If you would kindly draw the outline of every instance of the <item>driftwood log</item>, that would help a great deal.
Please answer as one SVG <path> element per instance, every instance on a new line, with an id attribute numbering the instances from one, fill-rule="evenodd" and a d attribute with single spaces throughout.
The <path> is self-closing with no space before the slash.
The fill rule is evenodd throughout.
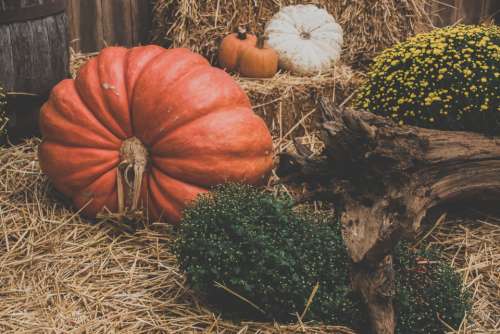
<path id="1" fill-rule="evenodd" d="M 326 147 L 321 157 L 311 158 L 311 152 L 296 142 L 297 154 L 282 154 L 277 173 L 285 180 L 306 180 L 313 189 L 308 197 L 331 200 L 340 209 L 343 238 L 352 261 L 352 285 L 363 297 L 370 313 L 372 333 L 394 333 L 396 321 L 392 301 L 394 293 L 394 276 L 391 253 L 395 245 L 402 239 L 410 239 L 416 236 L 424 219 L 432 211 L 464 199 L 481 200 L 500 199 L 500 138 L 493 138 L 474 133 L 440 131 L 407 126 L 399 126 L 390 120 L 367 112 L 348 109 L 333 109 L 320 100 L 320 108 L 323 112 L 322 135 Z"/>

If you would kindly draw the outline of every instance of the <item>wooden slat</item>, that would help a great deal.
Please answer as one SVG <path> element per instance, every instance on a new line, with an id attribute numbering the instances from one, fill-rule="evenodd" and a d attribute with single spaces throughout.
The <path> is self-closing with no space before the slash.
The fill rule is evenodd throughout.
<path id="1" fill-rule="evenodd" d="M 51 65 L 53 74 L 51 80 L 48 84 L 51 87 L 57 83 L 58 81 L 69 77 L 69 51 L 67 47 L 69 34 L 67 30 L 64 28 L 68 23 L 67 15 L 61 14 L 54 17 L 49 17 L 45 19 L 45 24 L 48 37 L 48 44 L 50 48 L 50 54 L 54 55 L 58 55 L 58 57 L 51 57 Z"/>
<path id="2" fill-rule="evenodd" d="M 481 20 L 482 14 L 483 12 L 484 0 L 459 0 L 458 3 L 457 17 L 457 21 L 466 24 L 478 24 Z"/>
<path id="3" fill-rule="evenodd" d="M 68 0 L 68 9 L 67 11 L 70 22 L 70 36 L 71 44 L 77 51 L 90 52 L 97 51 L 106 45 L 119 45 L 128 47 L 146 43 L 149 39 L 151 24 L 152 1 L 143 0 Z"/>
<path id="4" fill-rule="evenodd" d="M 33 54 L 31 47 L 33 44 L 33 33 L 30 25 L 25 23 L 10 23 L 11 40 L 14 41 L 11 45 L 13 58 L 15 62 L 14 70 L 15 82 L 15 91 L 33 92 L 34 86 L 33 82 L 31 80 L 32 72 L 31 64 L 35 62 L 33 58 L 37 58 Z"/>
<path id="5" fill-rule="evenodd" d="M 37 3 L 33 4 L 31 2 L 29 6 L 22 8 L 17 8 L 13 10 L 4 10 L 0 11 L 0 24 L 6 24 L 14 22 L 25 22 L 30 20 L 34 20 L 57 14 L 66 10 L 67 4 L 66 0 L 46 0 L 45 2 L 42 0 L 37 0 Z"/>
<path id="6" fill-rule="evenodd" d="M 54 78 L 52 70 L 52 62 L 51 57 L 55 56 L 51 52 L 47 30 L 44 22 L 46 18 L 26 22 L 25 24 L 30 25 L 32 33 L 34 37 L 31 46 L 31 50 L 37 50 L 35 55 L 33 51 L 29 52 L 33 54 L 32 61 L 29 65 L 29 75 L 28 79 L 32 84 L 30 92 L 33 92 L 44 95 L 52 87 Z"/>
<path id="7" fill-rule="evenodd" d="M 23 8 L 32 6 L 37 5 L 41 3 L 39 0 L 20 0 L 21 6 Z"/>
<path id="8" fill-rule="evenodd" d="M 152 18 L 152 1 L 131 0 L 131 10 L 132 24 L 133 44 L 135 45 L 147 43 L 149 40 Z"/>
<path id="9" fill-rule="evenodd" d="M 101 0 L 86 0 L 80 2 L 79 10 L 80 18 L 80 43 L 82 52 L 92 52 L 100 49 L 104 46 L 103 37 L 102 12 Z"/>
<path id="10" fill-rule="evenodd" d="M 20 8 L 21 4 L 22 3 L 18 0 L 0 0 L 2 3 L 2 10 L 8 11 L 6 10 L 12 10 L 18 8 Z"/>
<path id="11" fill-rule="evenodd" d="M 51 43 L 58 46 L 61 51 L 60 56 L 63 61 L 59 63 L 61 68 L 57 70 L 57 73 L 60 73 L 60 78 L 70 78 L 70 56 L 68 47 L 69 43 L 69 36 L 67 27 L 69 23 L 67 15 L 62 14 L 55 17 L 57 23 L 56 27 L 57 27 L 58 34 L 51 39 Z"/>
<path id="12" fill-rule="evenodd" d="M 11 38 L 10 27 L 7 25 L 0 25 L 0 85 L 8 91 L 13 91 L 15 82 L 13 78 L 15 78 L 14 65 L 14 61 L 11 44 Z"/>
<path id="13" fill-rule="evenodd" d="M 131 46 L 133 43 L 132 28 L 131 7 L 130 0 L 104 0 L 102 3 L 102 15 L 103 37 L 106 45 L 112 45 Z"/>
<path id="14" fill-rule="evenodd" d="M 496 24 L 500 24 L 500 1 L 498 0 L 487 0 L 485 16 L 488 17 L 493 17 L 496 23 Z"/>
<path id="15" fill-rule="evenodd" d="M 104 42 L 106 45 L 113 44 L 112 42 L 114 38 L 113 23 L 114 22 L 113 17 L 112 5 L 110 1 L 105 0 L 101 3 L 102 7 L 102 20 L 103 34 L 103 38 Z"/>
<path id="16" fill-rule="evenodd" d="M 490 17 L 495 16 L 498 24 L 500 20 L 500 0 L 432 0 L 432 3 L 428 5 L 428 9 L 433 19 L 433 24 L 440 27 L 458 23 L 469 24 L 479 24 Z"/>
<path id="17" fill-rule="evenodd" d="M 132 23 L 131 10 L 131 0 L 123 0 L 121 1 L 113 0 L 114 10 L 113 16 L 115 19 L 115 24 L 113 28 L 115 35 L 115 39 L 114 44 L 124 46 L 131 47 L 133 44 Z"/>
<path id="18" fill-rule="evenodd" d="M 81 0 L 68 0 L 67 14 L 68 16 L 69 37 L 70 45 L 74 50 L 81 50 L 80 43 L 80 14 L 79 9 Z"/>
<path id="19" fill-rule="evenodd" d="M 432 17 L 433 24 L 438 27 L 443 27 L 452 24 L 456 21 L 456 0 L 438 0 L 432 2 L 430 6 L 431 6 L 430 12 Z"/>

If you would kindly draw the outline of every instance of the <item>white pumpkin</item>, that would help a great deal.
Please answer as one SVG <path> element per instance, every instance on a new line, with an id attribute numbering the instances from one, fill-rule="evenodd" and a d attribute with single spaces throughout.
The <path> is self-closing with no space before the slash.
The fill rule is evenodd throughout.
<path id="1" fill-rule="evenodd" d="M 268 38 L 268 44 L 277 51 L 281 68 L 288 70 L 295 74 L 304 75 L 312 75 L 329 70 L 340 56 L 343 39 L 343 35 L 342 28 L 338 25 L 333 17 L 325 10 L 311 4 L 309 5 L 302 5 L 286 6 L 273 16 L 266 26 L 265 33 Z"/>

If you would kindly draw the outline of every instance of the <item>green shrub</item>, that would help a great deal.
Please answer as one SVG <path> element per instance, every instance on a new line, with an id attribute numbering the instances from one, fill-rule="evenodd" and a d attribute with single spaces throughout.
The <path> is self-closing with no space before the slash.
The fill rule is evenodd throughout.
<path id="1" fill-rule="evenodd" d="M 265 315 L 283 321 L 296 320 L 295 312 L 302 313 L 315 285 L 319 283 L 320 287 L 305 319 L 321 319 L 334 323 L 346 321 L 351 322 L 362 318 L 357 301 L 349 287 L 348 267 L 349 263 L 338 229 L 338 224 L 315 224 L 311 216 L 297 215 L 291 209 L 291 203 L 284 200 L 275 200 L 272 196 L 257 191 L 248 186 L 228 185 L 217 190 L 214 195 L 201 197 L 196 204 L 185 211 L 181 226 L 181 234 L 176 247 L 181 267 L 185 271 L 193 289 L 207 295 L 209 300 L 218 303 L 224 310 L 236 310 L 242 307 L 242 314 L 250 311 L 246 303 L 223 290 L 214 288 L 214 281 L 223 284 L 238 294 L 248 299 L 264 311 Z"/>
<path id="2" fill-rule="evenodd" d="M 2 87 L 0 85 L 0 138 L 7 133 L 7 124 L 8 120 L 6 110 L 6 96 L 4 91 Z"/>
<path id="3" fill-rule="evenodd" d="M 340 226 L 331 214 L 315 214 L 305 211 L 298 213 L 291 209 L 291 202 L 258 191 L 250 187 L 231 184 L 216 189 L 212 194 L 200 197 L 197 202 L 186 210 L 181 224 L 179 237 L 174 248 L 179 260 L 181 269 L 186 272 L 189 285 L 228 316 L 257 320 L 265 318 L 286 322 L 296 320 L 296 313 L 301 315 L 317 282 L 319 287 L 303 319 L 348 326 L 358 329 L 367 327 L 367 317 L 360 298 L 350 287 L 349 274 L 350 262 L 342 241 Z M 462 319 L 466 301 L 460 293 L 460 281 L 454 272 L 442 264 L 428 265 L 429 273 L 414 279 L 412 269 L 417 257 L 427 254 L 415 254 L 404 247 L 399 247 L 396 264 L 399 292 L 395 303 L 402 320 L 398 325 L 398 333 L 429 333 L 442 328 L 433 311 L 442 312 L 441 317 L 454 326 Z M 421 324 L 419 318 L 425 318 L 425 324 Z M 219 284 L 227 288 L 220 288 Z"/>
<path id="4" fill-rule="evenodd" d="M 374 60 L 366 82 L 361 88 L 355 102 L 356 106 L 393 119 L 399 123 L 446 130 L 466 130 L 494 134 L 500 134 L 500 26 L 458 26 L 432 30 L 430 33 L 420 34 L 386 50 Z"/>
<path id="5" fill-rule="evenodd" d="M 440 261 L 436 250 L 423 250 L 411 251 L 404 243 L 396 248 L 394 265 L 397 276 L 396 284 L 397 292 L 395 304 L 398 319 L 396 333 L 425 334 L 443 333 L 445 329 L 439 318 L 454 328 L 458 328 L 466 312 L 470 310 L 471 302 L 469 294 L 461 291 L 461 280 L 459 275 L 448 265 Z"/>

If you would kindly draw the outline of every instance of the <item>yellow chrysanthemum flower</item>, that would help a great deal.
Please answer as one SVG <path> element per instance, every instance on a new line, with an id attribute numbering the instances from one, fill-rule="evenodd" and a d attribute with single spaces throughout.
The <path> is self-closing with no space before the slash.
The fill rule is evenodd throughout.
<path id="1" fill-rule="evenodd" d="M 436 29 L 428 33 L 418 35 L 383 52 L 374 61 L 363 87 L 359 92 L 355 100 L 356 104 L 374 112 L 392 117 L 397 122 L 446 129 L 456 129 L 480 131 L 500 134 L 500 86 L 498 82 L 500 74 L 500 26 L 458 26 Z"/>

